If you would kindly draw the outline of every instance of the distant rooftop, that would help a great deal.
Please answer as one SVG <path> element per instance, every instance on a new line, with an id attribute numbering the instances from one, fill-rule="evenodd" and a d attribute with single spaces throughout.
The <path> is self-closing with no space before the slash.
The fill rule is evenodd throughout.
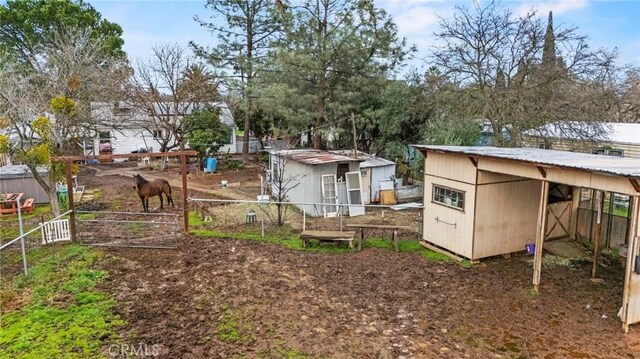
<path id="1" fill-rule="evenodd" d="M 585 138 L 591 138 L 601 141 L 617 143 L 635 144 L 640 145 L 640 123 L 620 123 L 602 122 L 595 125 L 586 122 L 566 121 L 558 121 L 540 126 L 539 128 L 526 131 L 525 134 L 531 136 L 538 136 L 556 138 L 577 140 Z"/>
<path id="2" fill-rule="evenodd" d="M 317 165 L 338 162 L 349 162 L 358 161 L 356 162 L 364 161 L 365 157 L 355 158 L 342 155 L 326 151 L 311 149 L 292 149 L 288 150 L 271 151 L 279 156 L 287 158 L 294 161 L 310 165 Z"/>
<path id="3" fill-rule="evenodd" d="M 501 159 L 517 161 L 521 162 L 584 170 L 591 172 L 597 172 L 626 177 L 635 178 L 640 178 L 640 160 L 638 159 L 562 151 L 541 149 L 537 148 L 507 148 L 476 146 L 447 146 L 425 145 L 414 145 L 415 148 L 423 152 L 428 151 L 432 151 Z"/>
<path id="4" fill-rule="evenodd" d="M 395 165 L 396 163 L 390 160 L 360 151 L 358 151 L 358 157 L 362 157 L 360 158 L 365 160 L 360 164 L 360 168 L 382 167 L 384 166 Z M 333 150 L 329 152 L 346 156 L 353 156 L 353 150 Z"/>

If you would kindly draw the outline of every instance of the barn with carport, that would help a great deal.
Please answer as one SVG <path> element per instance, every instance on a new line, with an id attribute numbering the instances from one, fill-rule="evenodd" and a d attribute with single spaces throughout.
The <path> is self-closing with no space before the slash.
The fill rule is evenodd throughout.
<path id="1" fill-rule="evenodd" d="M 424 189 L 423 240 L 426 245 L 445 250 L 453 254 L 473 260 L 522 251 L 529 245 L 535 244 L 533 272 L 533 285 L 537 292 L 540 288 L 542 257 L 545 241 L 553 237 L 553 231 L 565 232 L 567 237 L 575 239 L 578 227 L 578 207 L 585 191 L 591 191 L 598 203 L 594 233 L 594 276 L 596 271 L 598 250 L 602 235 L 602 211 L 606 197 L 613 201 L 614 195 L 629 197 L 629 215 L 626 236 L 627 253 L 621 314 L 624 332 L 628 331 L 629 325 L 640 322 L 640 264 L 639 248 L 640 230 L 639 225 L 640 161 L 635 159 L 533 148 L 507 148 L 416 145 L 424 156 Z"/>

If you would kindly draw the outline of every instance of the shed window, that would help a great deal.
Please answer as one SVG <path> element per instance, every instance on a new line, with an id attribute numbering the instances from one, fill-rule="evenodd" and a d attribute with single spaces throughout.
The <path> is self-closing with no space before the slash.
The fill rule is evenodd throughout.
<path id="1" fill-rule="evenodd" d="M 464 192 L 434 184 L 433 187 L 432 202 L 440 204 L 450 207 L 462 210 L 464 209 Z"/>
<path id="2" fill-rule="evenodd" d="M 348 171 L 349 173 L 349 163 L 338 163 L 337 168 L 337 172 L 336 176 L 338 180 L 344 182 L 345 180 L 345 175 Z"/>
<path id="3" fill-rule="evenodd" d="M 624 150 L 619 149 L 605 148 L 597 148 L 592 151 L 593 154 L 607 155 L 609 156 L 624 157 Z"/>

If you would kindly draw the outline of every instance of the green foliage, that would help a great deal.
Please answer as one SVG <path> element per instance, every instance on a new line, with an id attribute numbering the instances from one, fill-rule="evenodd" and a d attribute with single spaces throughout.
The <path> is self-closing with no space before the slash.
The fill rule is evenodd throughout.
<path id="1" fill-rule="evenodd" d="M 408 53 L 404 39 L 398 39 L 396 26 L 385 11 L 375 7 L 372 1 L 349 0 L 320 2 L 311 0 L 304 0 L 301 5 L 282 10 L 277 18 L 283 23 L 283 34 L 274 44 L 276 56 L 265 74 L 274 90 L 268 91 L 271 103 L 289 109 L 289 116 L 297 118 L 297 131 L 307 131 L 311 126 L 323 130 L 315 132 L 314 147 L 319 147 L 321 138 L 320 134 L 324 130 L 325 118 L 337 119 L 346 118 L 352 112 L 359 112 L 363 103 L 362 98 L 368 98 L 379 89 L 379 82 L 389 76 Z M 290 92 L 292 96 L 281 96 Z"/>
<path id="2" fill-rule="evenodd" d="M 190 147 L 197 151 L 200 159 L 217 153 L 220 147 L 229 142 L 229 137 L 231 132 L 229 127 L 219 121 L 219 110 L 210 108 L 199 111 L 195 111 L 184 117 L 183 124 L 185 132 L 185 137 Z"/>
<path id="3" fill-rule="evenodd" d="M 73 99 L 67 97 L 61 96 L 57 96 L 51 100 L 51 109 L 55 115 L 62 115 L 71 116 L 75 113 L 76 103 Z"/>
<path id="4" fill-rule="evenodd" d="M 6 154 L 9 153 L 10 149 L 10 144 L 8 136 L 4 135 L 5 134 L 0 134 L 0 153 Z"/>
<path id="5" fill-rule="evenodd" d="M 57 33 L 71 29 L 90 29 L 93 39 L 101 39 L 107 43 L 106 54 L 117 57 L 124 57 L 122 33 L 122 28 L 118 25 L 105 20 L 91 5 L 83 1 L 63 0 L 48 1 L 36 0 L 9 0 L 0 6 L 0 46 L 8 50 L 22 63 L 26 63 L 28 57 L 33 56 L 43 44 L 52 42 Z"/>
<path id="6" fill-rule="evenodd" d="M 30 303 L 19 309 L 2 316 L 0 323 L 3 329 L 0 333 L 0 352 L 10 358 L 51 358 L 56 357 L 75 358 L 94 357 L 99 356 L 101 347 L 105 342 L 117 340 L 116 328 L 125 323 L 113 313 L 114 302 L 108 295 L 95 289 L 96 285 L 106 278 L 107 272 L 91 268 L 102 258 L 102 253 L 83 246 L 71 245 L 60 248 L 48 247 L 30 253 L 32 264 L 34 255 L 38 257 L 38 264 L 32 267 L 28 277 L 20 277 L 12 282 L 5 283 L 13 290 L 20 293 L 31 293 Z"/>

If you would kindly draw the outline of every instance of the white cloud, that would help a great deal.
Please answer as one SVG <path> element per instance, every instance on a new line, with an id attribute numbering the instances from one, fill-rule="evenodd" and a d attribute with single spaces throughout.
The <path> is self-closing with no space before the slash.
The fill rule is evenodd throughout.
<path id="1" fill-rule="evenodd" d="M 547 14 L 550 10 L 555 14 L 561 14 L 584 8 L 588 6 L 588 0 L 548 0 L 546 1 L 524 2 L 513 11 L 517 15 L 522 16 L 532 9 L 536 10 L 540 14 Z"/>
<path id="2" fill-rule="evenodd" d="M 426 7 L 414 7 L 394 17 L 394 19 L 398 27 L 399 32 L 404 35 L 415 34 L 417 35 L 422 34 L 433 29 L 438 22 L 438 17 L 434 9 Z"/>

